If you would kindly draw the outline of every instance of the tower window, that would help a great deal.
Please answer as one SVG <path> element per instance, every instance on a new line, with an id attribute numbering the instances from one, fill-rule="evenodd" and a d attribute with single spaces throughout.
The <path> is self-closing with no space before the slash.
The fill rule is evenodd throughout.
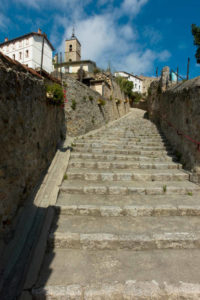
<path id="1" fill-rule="evenodd" d="M 29 52 L 30 51 L 26 50 L 26 58 L 30 57 L 29 56 Z"/>
<path id="2" fill-rule="evenodd" d="M 72 45 L 69 46 L 69 51 L 72 52 Z"/>

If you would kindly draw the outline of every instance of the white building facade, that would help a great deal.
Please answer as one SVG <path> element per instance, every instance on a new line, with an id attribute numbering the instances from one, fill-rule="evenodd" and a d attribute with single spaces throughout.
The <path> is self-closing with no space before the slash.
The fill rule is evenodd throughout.
<path id="1" fill-rule="evenodd" d="M 42 63 L 42 68 L 50 74 L 53 70 L 53 63 L 52 65 L 53 51 L 54 49 L 47 37 L 46 34 L 42 34 L 40 30 L 36 33 L 33 32 L 11 40 L 5 39 L 4 43 L 0 43 L 0 51 L 4 54 L 8 56 L 12 59 L 18 61 L 26 66 L 34 69 L 41 68 L 41 61 Z"/>
<path id="2" fill-rule="evenodd" d="M 121 77 L 125 78 L 130 81 L 133 82 L 133 90 L 131 91 L 135 92 L 142 93 L 143 89 L 143 80 L 138 77 L 134 75 L 123 71 L 118 71 L 120 72 L 115 72 L 114 76 L 115 74 L 116 78 L 117 76 L 121 76 Z"/>

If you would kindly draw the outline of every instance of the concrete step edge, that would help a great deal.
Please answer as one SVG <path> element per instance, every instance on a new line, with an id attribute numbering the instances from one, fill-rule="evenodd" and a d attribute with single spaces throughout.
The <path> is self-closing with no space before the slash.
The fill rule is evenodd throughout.
<path id="1" fill-rule="evenodd" d="M 132 217 L 151 216 L 200 216 L 200 204 L 196 205 L 153 205 L 155 206 L 147 205 L 127 205 L 123 206 L 111 205 L 83 205 L 56 205 L 55 207 L 57 214 L 72 216 L 74 215 L 79 216 L 92 216 L 113 217 L 130 216 Z"/>
<path id="2" fill-rule="evenodd" d="M 48 246 L 50 247 L 64 249 L 96 249 L 101 250 L 124 249 L 129 249 L 133 251 L 137 251 L 159 249 L 200 249 L 200 232 L 176 232 L 154 233 L 150 235 L 148 234 L 121 234 L 99 233 L 76 233 L 68 232 L 66 233 L 56 232 L 54 233 L 50 233 L 48 241 Z"/>
<path id="3" fill-rule="evenodd" d="M 180 282 L 175 285 L 166 282 L 158 283 L 152 277 L 152 281 L 147 281 L 143 282 L 129 279 L 125 282 L 113 282 L 105 284 L 83 286 L 82 284 L 71 285 L 65 286 L 47 286 L 32 290 L 32 294 L 35 300 L 43 300 L 47 299 L 51 300 L 55 299 L 62 300 L 60 299 L 79 300 L 93 300 L 97 299 L 108 300 L 113 300 L 122 299 L 126 300 L 137 299 L 137 300 L 152 299 L 160 300 L 167 299 L 180 299 L 184 300 L 195 299 L 200 299 L 200 284 L 192 283 Z"/>

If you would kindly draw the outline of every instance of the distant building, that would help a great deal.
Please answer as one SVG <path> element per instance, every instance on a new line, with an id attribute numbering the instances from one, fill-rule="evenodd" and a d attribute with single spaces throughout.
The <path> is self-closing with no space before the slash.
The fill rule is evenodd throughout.
<path id="1" fill-rule="evenodd" d="M 161 78 L 155 77 L 150 77 L 141 75 L 139 76 L 138 77 L 143 80 L 142 93 L 146 95 L 148 94 L 148 90 L 150 86 L 153 81 L 157 81 Z"/>
<path id="2" fill-rule="evenodd" d="M 143 87 L 143 80 L 137 76 L 134 75 L 123 71 L 117 71 L 119 72 L 115 72 L 114 74 L 116 77 L 119 76 L 123 77 L 132 82 L 133 82 L 133 90 L 131 91 L 135 92 L 142 93 Z"/>
<path id="3" fill-rule="evenodd" d="M 74 31 L 74 29 L 72 34 L 71 39 L 67 39 L 65 42 L 65 52 L 64 57 L 59 57 L 58 53 L 55 55 L 54 60 L 54 69 L 60 71 L 62 71 L 62 73 L 74 73 L 76 74 L 81 67 L 85 72 L 92 73 L 96 67 L 96 63 L 90 60 L 81 60 L 81 44 L 75 35 Z"/>
<path id="4" fill-rule="evenodd" d="M 52 56 L 54 48 L 48 39 L 45 33 L 42 33 L 40 29 L 38 29 L 38 32 L 32 32 L 16 38 L 9 41 L 7 37 L 4 42 L 0 44 L 0 49 L 3 53 L 11 58 L 11 59 L 16 60 L 28 67 L 35 69 L 40 68 L 42 63 L 42 68 L 49 73 L 51 73 L 53 69 L 52 60 Z"/>

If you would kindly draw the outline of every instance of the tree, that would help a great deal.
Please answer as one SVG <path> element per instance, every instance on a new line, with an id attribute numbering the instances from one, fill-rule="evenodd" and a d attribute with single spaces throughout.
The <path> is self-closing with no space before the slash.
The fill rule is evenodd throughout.
<path id="1" fill-rule="evenodd" d="M 122 76 L 117 76 L 116 79 L 116 81 L 120 87 L 121 91 L 123 91 L 126 95 L 130 97 L 132 96 L 133 82 L 130 81 L 125 78 L 121 77 Z"/>
<path id="2" fill-rule="evenodd" d="M 199 27 L 194 24 L 192 24 L 192 33 L 194 37 L 194 45 L 197 46 L 197 50 L 195 56 L 198 64 L 200 64 L 200 27 Z"/>

